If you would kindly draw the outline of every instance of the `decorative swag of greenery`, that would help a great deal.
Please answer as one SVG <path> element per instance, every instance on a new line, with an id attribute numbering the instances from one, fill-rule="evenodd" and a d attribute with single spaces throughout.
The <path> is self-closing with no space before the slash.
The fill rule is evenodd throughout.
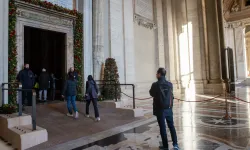
<path id="1" fill-rule="evenodd" d="M 31 4 L 36 5 L 44 8 L 72 15 L 76 17 L 76 19 L 74 23 L 74 65 L 75 69 L 78 73 L 79 77 L 78 92 L 79 90 L 78 98 L 82 98 L 82 73 L 83 69 L 82 60 L 83 39 L 83 28 L 82 30 L 83 24 L 83 15 L 75 10 L 70 10 L 46 1 L 34 0 L 19 0 Z M 9 66 L 8 70 L 9 76 L 9 81 L 12 82 L 16 80 L 17 70 L 16 68 L 17 64 L 16 33 L 15 29 L 16 27 L 16 13 L 17 15 L 16 9 L 15 0 L 9 0 L 9 59 L 8 57 L 9 62 Z M 16 104 L 16 92 L 14 91 L 9 91 L 9 104 Z"/>

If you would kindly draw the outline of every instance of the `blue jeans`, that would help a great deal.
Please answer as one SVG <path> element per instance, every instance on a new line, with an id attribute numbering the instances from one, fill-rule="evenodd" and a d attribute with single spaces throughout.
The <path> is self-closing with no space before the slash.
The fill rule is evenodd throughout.
<path id="1" fill-rule="evenodd" d="M 71 104 L 73 107 L 74 112 L 77 112 L 76 104 L 75 100 L 76 102 L 76 96 L 67 96 L 67 105 L 68 111 L 71 115 L 72 113 L 72 111 Z"/>
<path id="2" fill-rule="evenodd" d="M 168 127 L 170 131 L 172 140 L 173 142 L 173 146 L 177 146 L 178 145 L 176 131 L 174 126 L 173 115 L 172 109 L 166 109 L 159 112 L 158 111 L 157 117 L 156 115 L 158 123 L 160 128 L 160 132 L 162 140 L 163 146 L 164 148 L 168 148 L 168 140 L 166 130 L 166 125 L 165 120 L 166 120 Z"/>

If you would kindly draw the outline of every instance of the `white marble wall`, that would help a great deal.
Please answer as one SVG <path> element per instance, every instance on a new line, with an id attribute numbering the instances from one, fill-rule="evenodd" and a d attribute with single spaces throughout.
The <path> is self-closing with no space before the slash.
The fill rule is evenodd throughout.
<path id="1" fill-rule="evenodd" d="M 8 82 L 8 10 L 9 6 L 8 2 L 10 1 L 6 0 L 3 0 L 1 1 L 0 2 L 0 23 L 1 21 L 0 28 L 0 84 L 7 82 Z M 6 90 L 5 92 L 5 103 L 7 103 L 8 96 L 8 92 Z M 2 94 L 0 90 L 0 107 L 2 104 Z"/>
<path id="2" fill-rule="evenodd" d="M 134 26 L 135 46 L 135 56 L 136 76 L 136 82 L 138 85 L 139 86 L 144 86 L 144 84 L 148 84 L 153 82 L 155 79 L 155 74 L 158 68 L 157 69 L 157 65 L 158 63 L 156 61 L 158 57 L 157 54 L 155 39 L 155 31 L 151 29 L 146 28 L 135 23 Z"/>
<path id="3" fill-rule="evenodd" d="M 237 68 L 237 72 L 238 80 L 243 80 L 245 79 L 247 74 L 246 67 L 246 61 L 245 56 L 246 56 L 245 52 L 246 52 L 245 48 L 244 39 L 245 38 L 244 35 L 244 27 L 242 26 L 238 26 L 240 27 L 235 28 L 235 42 L 236 54 Z"/>

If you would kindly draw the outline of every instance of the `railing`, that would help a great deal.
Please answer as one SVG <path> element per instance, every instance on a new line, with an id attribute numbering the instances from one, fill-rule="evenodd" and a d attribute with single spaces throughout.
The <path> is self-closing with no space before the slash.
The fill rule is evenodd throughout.
<path id="1" fill-rule="evenodd" d="M 19 88 L 2 88 L 3 93 L 5 91 L 18 91 L 18 115 L 21 116 L 22 116 L 22 107 L 23 109 L 22 102 L 22 92 L 24 91 L 28 91 L 32 92 L 32 128 L 33 131 L 36 130 L 36 93 L 35 91 L 34 93 L 32 89 L 22 89 L 22 85 L 19 85 Z M 3 83 L 6 84 L 13 84 L 11 83 Z M 4 96 L 2 100 L 4 101 Z"/>
<path id="2" fill-rule="evenodd" d="M 15 85 L 19 86 L 19 83 L 17 82 L 13 82 L 9 83 L 3 83 L 1 84 L 2 94 L 2 105 L 6 104 L 4 102 L 4 96 L 5 98 L 4 91 L 6 90 L 3 90 L 6 84 L 7 85 Z"/>
<path id="3" fill-rule="evenodd" d="M 110 85 L 114 85 L 115 87 L 115 98 L 117 102 L 117 91 L 116 88 L 117 90 L 116 86 L 120 85 L 121 86 L 132 86 L 133 90 L 133 97 L 132 95 L 133 99 L 133 109 L 135 109 L 135 85 L 133 84 L 96 84 L 99 85 L 105 85 L 103 86 L 108 85 L 109 86 Z"/>
<path id="4" fill-rule="evenodd" d="M 118 101 L 117 96 L 117 84 L 115 80 L 94 80 L 97 82 L 114 82 L 113 86 L 114 84 L 115 86 L 115 101 L 117 102 Z M 99 85 L 112 85 L 109 83 L 110 84 L 99 83 L 101 84 L 96 84 Z"/>

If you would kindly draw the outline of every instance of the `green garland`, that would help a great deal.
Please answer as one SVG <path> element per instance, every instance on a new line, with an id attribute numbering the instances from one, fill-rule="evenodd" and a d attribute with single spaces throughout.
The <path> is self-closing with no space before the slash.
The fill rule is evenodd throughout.
<path id="1" fill-rule="evenodd" d="M 20 0 L 27 3 L 39 6 L 48 9 L 76 16 L 76 19 L 74 25 L 74 65 L 75 69 L 78 73 L 79 77 L 78 91 L 79 91 L 78 97 L 82 99 L 82 88 L 83 84 L 82 77 L 83 68 L 82 61 L 83 38 L 83 31 L 82 29 L 83 25 L 82 14 L 74 10 L 67 9 L 61 6 L 52 4 L 52 3 L 46 1 L 34 0 Z M 15 32 L 16 24 L 16 9 L 15 0 L 9 0 L 9 67 L 8 71 L 9 75 L 9 82 L 12 82 L 16 80 L 17 71 L 16 67 L 17 65 L 17 61 L 16 40 L 16 30 Z M 11 104 L 15 104 L 16 102 L 16 92 L 10 91 L 9 92 L 9 103 Z"/>
<path id="2" fill-rule="evenodd" d="M 8 53 L 9 55 L 8 60 L 9 64 L 8 69 L 8 78 L 9 82 L 12 82 L 16 80 L 17 71 L 16 69 L 17 63 L 17 59 L 16 42 L 16 29 L 15 31 L 16 25 L 16 9 L 15 2 L 14 0 L 10 0 L 9 3 L 9 44 Z M 9 104 L 15 104 L 16 102 L 16 96 L 17 98 L 16 92 L 12 91 L 9 91 Z M 14 85 L 10 85 L 10 88 L 15 88 Z"/>

